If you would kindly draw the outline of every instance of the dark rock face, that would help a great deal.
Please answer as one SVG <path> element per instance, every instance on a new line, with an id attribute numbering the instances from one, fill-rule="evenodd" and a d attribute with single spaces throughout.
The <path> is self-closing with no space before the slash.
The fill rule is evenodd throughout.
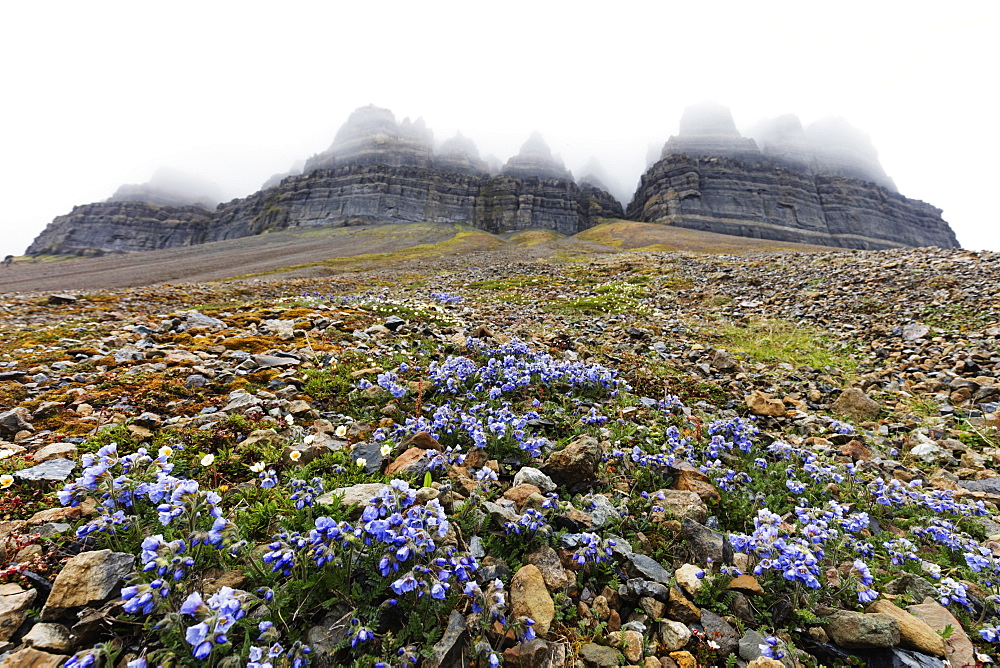
<path id="1" fill-rule="evenodd" d="M 185 173 L 166 168 L 159 168 L 145 184 L 124 184 L 109 198 L 108 202 L 141 202 L 156 206 L 198 206 L 205 209 L 214 209 L 219 201 L 218 187 L 213 183 Z"/>
<path id="2" fill-rule="evenodd" d="M 158 174 L 147 185 L 122 187 L 109 202 L 79 206 L 66 216 L 57 217 L 35 240 L 26 253 L 88 255 L 184 246 L 254 235 L 275 229 L 385 222 L 463 222 L 492 233 L 534 228 L 551 229 L 569 236 L 595 225 L 603 218 L 625 218 L 621 205 L 603 186 L 599 166 L 589 164 L 579 184 L 536 132 L 502 168 L 481 158 L 473 142 L 459 134 L 434 149 L 433 136 L 421 120 L 397 122 L 391 111 L 369 105 L 353 112 L 328 149 L 285 176 L 275 175 L 264 190 L 218 206 L 215 210 L 182 204 L 197 201 L 198 184 Z M 867 137 L 842 121 L 824 121 L 804 128 L 795 116 L 784 116 L 761 124 L 755 131 L 759 142 L 739 134 L 729 109 L 707 102 L 685 111 L 679 134 L 667 140 L 656 163 L 643 176 L 627 212 L 628 218 L 732 235 L 862 249 L 914 246 L 959 247 L 954 233 L 935 207 L 897 194 Z"/>
<path id="3" fill-rule="evenodd" d="M 959 247 L 955 235 L 936 207 L 900 196 L 879 163 L 875 150 L 867 136 L 840 120 L 821 121 L 804 129 L 796 116 L 788 115 L 760 123 L 753 131 L 760 144 L 739 134 L 728 108 L 706 102 L 686 110 L 679 135 L 669 138 L 658 161 L 647 170 L 626 213 L 631 219 L 749 237 L 863 249 L 915 246 Z"/>
<path id="4" fill-rule="evenodd" d="M 194 206 L 157 206 L 139 202 L 124 202 L 110 201 L 73 207 L 72 213 L 55 218 L 36 238 L 26 252 L 28 255 L 53 254 L 99 255 L 107 253 L 161 249 L 170 247 L 190 245 L 204 242 L 212 222 L 213 212 Z"/>
<path id="5" fill-rule="evenodd" d="M 643 177 L 627 212 L 628 218 L 732 235 L 862 249 L 875 249 L 905 246 L 938 246 L 944 248 L 958 248 L 957 239 L 937 208 L 920 201 L 909 199 L 870 182 L 838 176 L 816 175 L 790 170 L 778 163 L 764 159 L 749 161 L 730 158 L 670 155 L 656 163 Z"/>
<path id="6" fill-rule="evenodd" d="M 403 222 L 464 222 L 493 233 L 536 227 L 572 234 L 595 225 L 600 217 L 621 217 L 621 205 L 607 193 L 591 187 L 580 188 L 570 180 L 476 176 L 427 168 L 375 165 L 366 167 L 350 166 L 317 171 L 284 180 L 280 186 L 225 205 L 219 210 L 210 241 L 259 234 L 263 230 L 316 225 L 336 225 L 380 221 Z"/>
<path id="7" fill-rule="evenodd" d="M 29 248 L 28 254 L 57 253 L 89 254 L 167 248 L 249 236 L 276 229 L 383 222 L 463 222 L 493 233 L 531 228 L 549 229 L 570 235 L 597 224 L 600 217 L 623 217 L 622 205 L 604 190 L 588 183 L 579 187 L 538 136 L 534 134 L 499 176 L 493 176 L 472 141 L 460 135 L 445 141 L 435 154 L 431 134 L 420 121 L 397 123 L 390 111 L 370 106 L 354 111 L 328 150 L 308 160 L 302 174 L 271 179 L 272 187 L 219 206 L 213 213 L 197 207 L 155 206 L 140 202 L 111 202 L 75 207 L 72 213 L 55 219 Z"/>

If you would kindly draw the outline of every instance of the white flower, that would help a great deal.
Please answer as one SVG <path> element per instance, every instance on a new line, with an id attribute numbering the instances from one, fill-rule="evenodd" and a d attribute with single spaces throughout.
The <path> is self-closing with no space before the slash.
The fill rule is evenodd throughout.
<path id="1" fill-rule="evenodd" d="M 5 459 L 15 454 L 15 451 L 11 449 L 4 449 L 0 451 L 0 460 Z"/>
<path id="2" fill-rule="evenodd" d="M 8 488 L 13 484 L 14 480 L 13 476 L 9 474 L 0 475 L 0 488 Z"/>
<path id="3" fill-rule="evenodd" d="M 263 472 L 265 468 L 265 463 L 261 461 L 251 465 L 249 467 L 252 472 L 257 473 Z"/>
<path id="4" fill-rule="evenodd" d="M 313 434 L 309 434 L 304 437 L 303 442 L 303 443 L 307 445 L 313 443 L 315 439 L 315 435 Z"/>
<path id="5" fill-rule="evenodd" d="M 292 414 L 288 414 L 287 416 L 286 414 L 285 420 L 288 425 L 293 425 L 294 423 L 294 418 Z"/>
<path id="6" fill-rule="evenodd" d="M 341 425 L 335 430 L 335 434 L 338 438 L 342 438 L 347 435 L 347 428 L 345 425 Z"/>
<path id="7" fill-rule="evenodd" d="M 302 456 L 302 452 L 297 450 L 292 450 L 289 454 L 289 458 L 294 462 L 299 460 Z"/>
<path id="8" fill-rule="evenodd" d="M 388 457 L 392 451 L 392 446 L 388 442 L 384 442 L 380 449 L 380 452 L 383 457 Z"/>
<path id="9" fill-rule="evenodd" d="M 168 458 L 172 455 L 173 450 L 171 447 L 164 445 L 159 448 L 158 453 L 159 457 Z"/>
<path id="10" fill-rule="evenodd" d="M 206 454 L 201 460 L 200 462 L 202 466 L 207 467 L 211 466 L 215 462 L 215 458 L 214 454 Z"/>
<path id="11" fill-rule="evenodd" d="M 364 458 L 360 457 L 356 459 L 356 465 L 360 467 L 366 467 L 367 465 L 367 460 Z"/>

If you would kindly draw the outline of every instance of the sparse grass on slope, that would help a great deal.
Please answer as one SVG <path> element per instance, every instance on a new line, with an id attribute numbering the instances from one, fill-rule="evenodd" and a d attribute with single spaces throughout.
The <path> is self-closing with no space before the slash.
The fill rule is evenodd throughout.
<path id="1" fill-rule="evenodd" d="M 804 365 L 814 368 L 836 367 L 846 371 L 857 367 L 857 362 L 844 347 L 821 329 L 802 323 L 794 323 L 778 319 L 754 319 L 736 323 L 727 321 L 711 325 L 712 330 L 722 347 L 733 352 L 744 352 L 755 362 L 778 363 L 785 362 L 797 367 Z"/>
<path id="2" fill-rule="evenodd" d="M 383 253 L 364 253 L 346 256 L 340 256 L 318 261 L 293 265 L 261 272 L 250 273 L 232 277 L 232 279 L 243 279 L 284 273 L 316 267 L 322 267 L 334 271 L 346 271 L 367 263 L 374 263 L 384 265 L 425 257 L 430 258 L 447 254 L 492 249 L 502 246 L 503 242 L 497 236 L 460 224 L 455 224 L 453 237 L 434 243 L 423 243 Z M 379 230 L 378 234 L 385 236 L 385 230 Z"/>
<path id="3" fill-rule="evenodd" d="M 825 247 L 787 242 L 739 237 L 660 224 L 611 219 L 607 222 L 579 233 L 572 238 L 605 244 L 619 250 L 646 251 L 685 251 L 703 253 L 715 253 L 738 254 L 754 251 L 809 251 L 830 250 Z"/>

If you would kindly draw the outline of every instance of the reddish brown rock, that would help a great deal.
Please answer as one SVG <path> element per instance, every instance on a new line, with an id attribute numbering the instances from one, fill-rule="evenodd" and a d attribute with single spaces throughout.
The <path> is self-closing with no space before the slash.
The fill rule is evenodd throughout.
<path id="1" fill-rule="evenodd" d="M 61 665 L 68 658 L 64 655 L 53 654 L 35 649 L 30 647 L 26 647 L 8 656 L 2 664 L 0 664 L 0 668 L 55 668 Z"/>
<path id="2" fill-rule="evenodd" d="M 733 579 L 727 586 L 727 589 L 741 591 L 745 593 L 760 595 L 765 593 L 761 586 L 753 576 L 746 574 L 741 574 Z"/>
<path id="3" fill-rule="evenodd" d="M 865 611 L 871 613 L 881 613 L 890 615 L 896 619 L 899 625 L 901 641 L 902 645 L 916 650 L 923 653 L 941 657 L 946 655 L 945 641 L 925 622 L 912 614 L 901 609 L 888 600 L 880 599 L 872 603 Z"/>
<path id="4" fill-rule="evenodd" d="M 676 490 L 690 491 L 696 493 L 704 502 L 717 502 L 721 500 L 720 494 L 712 483 L 707 475 L 687 462 L 682 462 L 676 466 L 678 472 L 674 486 Z"/>
<path id="5" fill-rule="evenodd" d="M 444 451 L 443 446 L 427 432 L 419 431 L 409 438 L 400 443 L 398 447 L 401 450 L 405 450 L 408 448 L 419 448 L 425 450 L 429 450 Z"/>
<path id="6" fill-rule="evenodd" d="M 521 509 L 532 495 L 540 495 L 541 491 L 534 485 L 524 483 L 511 488 L 504 492 L 503 497 L 508 499 L 514 501 L 518 508 Z"/>
<path id="7" fill-rule="evenodd" d="M 428 462 L 426 455 L 426 450 L 414 447 L 408 449 L 387 466 L 386 475 L 392 476 L 409 473 L 418 475 L 422 474 L 427 470 Z"/>
<path id="8" fill-rule="evenodd" d="M 870 461 L 873 457 L 872 453 L 867 447 L 857 440 L 852 440 L 840 448 L 840 453 L 845 456 L 849 457 L 853 461 Z"/>

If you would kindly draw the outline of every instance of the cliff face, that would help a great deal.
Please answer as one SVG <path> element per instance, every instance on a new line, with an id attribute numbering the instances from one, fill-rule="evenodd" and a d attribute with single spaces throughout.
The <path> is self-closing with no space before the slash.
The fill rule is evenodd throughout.
<path id="1" fill-rule="evenodd" d="M 923 202 L 910 199 L 870 182 L 834 175 L 818 175 L 792 170 L 775 161 L 763 158 L 751 161 L 735 159 L 671 155 L 657 162 L 643 177 L 626 214 L 631 219 L 749 237 L 862 249 L 874 249 L 904 246 L 938 246 L 944 248 L 958 248 L 958 243 L 953 231 L 941 217 L 941 210 Z"/>
<path id="2" fill-rule="evenodd" d="M 213 213 L 198 206 L 159 206 L 133 201 L 109 201 L 73 207 L 72 213 L 55 218 L 28 248 L 26 255 L 56 254 L 96 255 L 118 252 L 150 250 L 203 243 L 212 224 Z"/>
<path id="3" fill-rule="evenodd" d="M 464 222 L 493 233 L 537 227 L 573 234 L 596 224 L 599 217 L 623 217 L 622 205 L 609 194 L 591 183 L 579 187 L 538 135 L 533 135 L 518 154 L 510 159 L 500 175 L 492 175 L 472 141 L 458 134 L 434 150 L 432 136 L 421 120 L 397 122 L 390 111 L 366 106 L 353 113 L 328 150 L 307 160 L 302 174 L 287 177 L 251 196 L 222 204 L 213 213 L 196 207 L 155 206 L 146 202 L 107 202 L 76 207 L 71 214 L 56 218 L 29 248 L 28 254 L 53 253 L 95 254 L 196 244 L 259 234 L 267 230 L 364 222 Z M 147 189 L 138 186 L 121 189 L 114 198 L 134 192 L 149 200 Z"/>
<path id="4" fill-rule="evenodd" d="M 208 240 L 217 240 L 257 234 L 268 229 L 383 221 L 404 222 L 464 222 L 493 233 L 535 227 L 556 230 L 564 234 L 573 234 L 596 224 L 599 217 L 621 217 L 623 212 L 620 204 L 604 191 L 590 187 L 581 188 L 570 180 L 556 179 L 495 177 L 443 172 L 429 168 L 374 165 L 340 167 L 285 179 L 279 186 L 227 204 L 220 208 Z"/>
<path id="5" fill-rule="evenodd" d="M 868 138 L 842 121 L 823 121 L 804 130 L 796 117 L 787 116 L 762 123 L 757 129 L 763 151 L 753 139 L 739 135 L 728 109 L 711 103 L 689 108 L 681 122 L 681 135 L 671 137 L 663 148 L 660 159 L 646 171 L 626 213 L 631 219 L 749 237 L 863 249 L 915 246 L 958 247 L 957 238 L 936 207 L 901 196 L 881 167 Z"/>
<path id="6" fill-rule="evenodd" d="M 75 207 L 70 214 L 56 218 L 28 249 L 28 254 L 91 254 L 167 248 L 254 235 L 274 229 L 376 222 L 463 222 L 493 233 L 531 228 L 551 229 L 570 236 L 598 223 L 600 218 L 624 218 L 622 207 L 601 183 L 599 165 L 588 165 L 578 183 L 536 132 L 503 167 L 481 158 L 474 143 L 460 134 L 437 146 L 422 120 L 397 122 L 391 111 L 370 106 L 353 112 L 328 149 L 305 162 L 300 174 L 268 180 L 269 187 L 211 210 L 188 204 L 208 202 L 205 185 L 162 173 L 146 184 L 123 187 L 107 202 Z M 708 103 L 690 108 L 681 120 L 680 133 L 666 141 L 659 158 L 644 174 L 626 214 L 632 219 L 742 236 L 862 249 L 914 246 L 959 247 L 954 234 L 936 207 L 898 195 L 868 138 L 842 121 L 823 121 L 804 128 L 795 116 L 785 116 L 758 124 L 751 139 L 740 134 L 727 107 Z"/>

